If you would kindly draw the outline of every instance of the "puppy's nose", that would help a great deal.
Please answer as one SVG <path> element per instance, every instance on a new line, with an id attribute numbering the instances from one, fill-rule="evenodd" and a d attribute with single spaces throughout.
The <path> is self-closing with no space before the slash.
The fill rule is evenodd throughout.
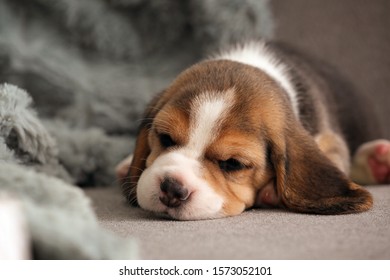
<path id="1" fill-rule="evenodd" d="M 186 200 L 189 196 L 189 192 L 178 180 L 171 178 L 167 177 L 161 182 L 160 187 L 162 194 L 159 198 L 162 203 L 167 206 L 172 208 L 180 206 L 182 202 Z"/>

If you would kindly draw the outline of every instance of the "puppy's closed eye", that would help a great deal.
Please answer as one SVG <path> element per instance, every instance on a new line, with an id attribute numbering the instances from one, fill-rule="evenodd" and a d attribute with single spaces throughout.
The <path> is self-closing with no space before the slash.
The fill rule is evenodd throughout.
<path id="1" fill-rule="evenodd" d="M 245 165 L 236 159 L 232 158 L 227 159 L 229 160 L 220 160 L 218 161 L 218 165 L 221 170 L 225 172 L 233 172 L 241 170 L 247 168 Z"/>
<path id="2" fill-rule="evenodd" d="M 163 134 L 159 134 L 158 136 L 160 143 L 163 148 L 168 148 L 174 146 L 178 145 L 177 144 L 172 138 L 169 134 L 161 133 Z"/>

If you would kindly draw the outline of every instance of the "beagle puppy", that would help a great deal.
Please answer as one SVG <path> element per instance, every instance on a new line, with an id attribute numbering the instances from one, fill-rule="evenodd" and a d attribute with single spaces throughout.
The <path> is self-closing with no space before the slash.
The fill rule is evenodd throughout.
<path id="1" fill-rule="evenodd" d="M 374 203 L 369 192 L 349 179 L 350 163 L 350 150 L 343 134 L 344 128 L 333 105 L 338 104 L 333 89 L 326 79 L 312 69 L 310 63 L 292 51 L 277 44 L 258 41 L 237 46 L 192 66 L 183 72 L 162 92 L 153 99 L 147 108 L 139 130 L 133 155 L 117 166 L 117 175 L 124 180 L 123 193 L 130 203 L 147 210 L 166 215 L 173 219 L 186 220 L 209 219 L 237 215 L 250 208 L 257 207 L 280 207 L 299 212 L 322 214 L 354 213 L 369 210 Z M 360 159 L 364 165 L 368 156 L 366 152 Z"/>

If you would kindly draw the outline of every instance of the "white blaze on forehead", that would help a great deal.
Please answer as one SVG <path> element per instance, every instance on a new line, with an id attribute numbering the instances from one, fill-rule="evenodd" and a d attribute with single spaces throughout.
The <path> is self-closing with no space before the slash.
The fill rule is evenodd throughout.
<path id="1" fill-rule="evenodd" d="M 203 153 L 205 149 L 216 136 L 219 126 L 232 105 L 234 100 L 234 93 L 233 89 L 230 89 L 222 93 L 217 93 L 207 92 L 197 97 L 191 104 L 191 112 L 190 135 L 189 142 L 185 149 L 190 151 L 193 157 L 199 157 Z"/>

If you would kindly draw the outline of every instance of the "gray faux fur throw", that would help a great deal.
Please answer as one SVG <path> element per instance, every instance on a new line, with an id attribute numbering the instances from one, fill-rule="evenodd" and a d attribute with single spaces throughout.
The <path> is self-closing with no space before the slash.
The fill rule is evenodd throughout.
<path id="1" fill-rule="evenodd" d="M 0 88 L 0 195 L 6 195 L 20 202 L 27 224 L 27 232 L 24 236 L 30 236 L 33 253 L 32 257 L 39 259 L 129 259 L 137 257 L 135 243 L 130 240 L 124 240 L 100 228 L 92 208 L 91 203 L 82 190 L 59 179 L 35 170 L 45 170 L 48 174 L 57 168 L 63 172 L 58 163 L 56 143 L 37 117 L 36 113 L 31 107 L 31 97 L 23 90 L 8 84 L 2 84 Z M 7 242 L 3 233 L 1 242 Z"/>

